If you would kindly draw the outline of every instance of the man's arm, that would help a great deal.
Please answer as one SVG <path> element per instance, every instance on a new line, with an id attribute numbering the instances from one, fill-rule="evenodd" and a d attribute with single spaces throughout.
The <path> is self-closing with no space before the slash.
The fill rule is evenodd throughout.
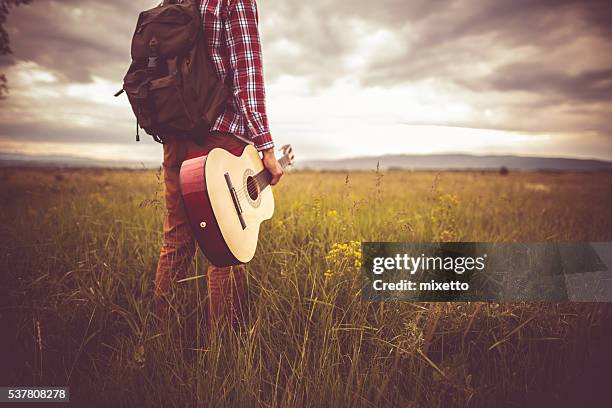
<path id="1" fill-rule="evenodd" d="M 258 27 L 257 5 L 255 0 L 229 0 L 226 34 L 230 57 L 230 66 L 233 73 L 233 89 L 234 97 L 242 114 L 245 119 L 254 144 L 258 151 L 262 151 L 264 165 L 273 176 L 271 184 L 276 184 L 282 175 L 282 168 L 275 158 L 273 150 L 274 144 L 269 130 L 266 112 L 262 56 Z"/>
<path id="2" fill-rule="evenodd" d="M 246 124 L 256 147 L 260 151 L 273 146 L 273 144 L 268 125 L 265 102 L 265 92 L 261 48 L 258 27 L 258 21 L 257 8 L 255 0 L 228 0 L 228 17 L 226 27 L 226 35 L 229 52 L 230 66 L 233 76 L 233 95 L 241 114 L 246 120 Z"/>

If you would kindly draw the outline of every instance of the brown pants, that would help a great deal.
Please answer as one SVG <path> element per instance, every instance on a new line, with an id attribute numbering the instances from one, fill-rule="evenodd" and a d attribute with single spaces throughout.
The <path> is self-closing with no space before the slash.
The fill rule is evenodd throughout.
<path id="1" fill-rule="evenodd" d="M 166 213 L 164 225 L 164 239 L 156 272 L 154 297 L 157 315 L 165 318 L 171 304 L 170 297 L 172 286 L 175 281 L 185 277 L 194 257 L 196 246 L 185 211 L 180 190 L 179 174 L 181 165 L 186 158 L 204 150 L 210 150 L 217 147 L 232 149 L 246 144 L 231 134 L 214 132 L 207 136 L 202 146 L 185 139 L 178 139 L 164 143 L 164 158 L 163 162 L 165 189 Z M 239 266 L 220 268 L 211 264 L 207 270 L 209 324 L 224 321 L 235 323 L 242 319 L 245 304 L 246 284 L 243 268 Z"/>

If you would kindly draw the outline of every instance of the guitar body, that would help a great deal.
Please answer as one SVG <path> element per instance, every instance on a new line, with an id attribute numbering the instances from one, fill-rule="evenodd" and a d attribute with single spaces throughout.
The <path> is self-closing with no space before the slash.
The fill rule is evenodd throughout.
<path id="1" fill-rule="evenodd" d="M 256 176 L 265 171 L 262 161 L 256 149 L 251 145 L 247 145 L 241 155 L 237 156 L 225 150 L 218 148 L 211 150 L 207 155 L 186 160 L 182 165 L 180 172 L 180 184 L 185 208 L 196 240 L 199 246 L 210 262 L 219 267 L 246 263 L 252 259 L 256 250 L 260 226 L 263 221 L 271 218 L 274 212 L 274 200 L 272 189 L 268 186 L 261 188 Z"/>

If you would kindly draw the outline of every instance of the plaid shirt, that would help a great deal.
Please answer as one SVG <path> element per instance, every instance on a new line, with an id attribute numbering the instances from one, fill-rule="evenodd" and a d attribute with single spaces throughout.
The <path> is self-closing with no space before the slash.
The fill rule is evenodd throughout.
<path id="1" fill-rule="evenodd" d="M 208 45 L 209 55 L 218 75 L 231 89 L 226 109 L 217 119 L 211 130 L 231 133 L 244 140 L 253 144 L 260 151 L 274 146 L 268 126 L 265 103 L 265 95 L 261 48 L 258 30 L 258 18 L 256 0 L 201 0 L 200 5 L 203 25 Z"/>

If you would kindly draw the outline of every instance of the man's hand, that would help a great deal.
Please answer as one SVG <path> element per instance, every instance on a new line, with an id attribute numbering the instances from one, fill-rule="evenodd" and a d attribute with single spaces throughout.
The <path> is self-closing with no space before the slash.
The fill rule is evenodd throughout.
<path id="1" fill-rule="evenodd" d="M 277 184 L 283 174 L 283 170 L 281 166 L 277 160 L 274 154 L 274 148 L 270 148 L 262 151 L 263 157 L 263 163 L 265 168 L 271 173 L 272 177 L 270 184 L 273 185 Z"/>

